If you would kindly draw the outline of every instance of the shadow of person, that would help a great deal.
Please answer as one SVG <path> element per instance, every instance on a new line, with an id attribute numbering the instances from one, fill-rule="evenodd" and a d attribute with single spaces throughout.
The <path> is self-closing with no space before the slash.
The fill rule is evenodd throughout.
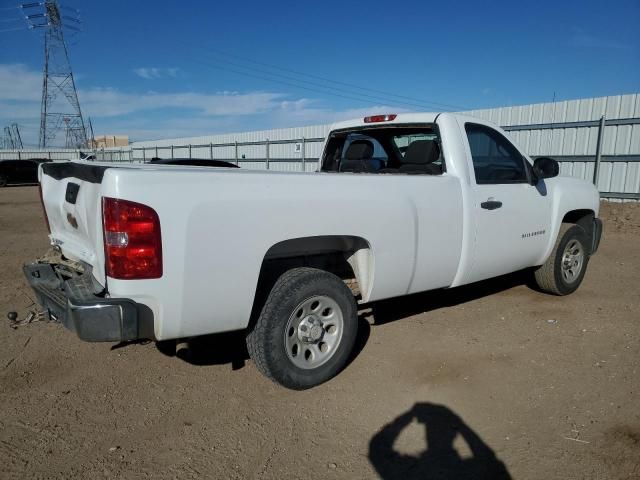
<path id="1" fill-rule="evenodd" d="M 492 449 L 468 426 L 454 413 L 446 407 L 430 403 L 419 403 L 382 428 L 370 441 L 369 458 L 374 468 L 383 480 L 402 479 L 440 480 L 451 479 L 459 480 L 474 479 L 506 480 L 511 478 L 505 466 L 496 456 Z M 394 444 L 404 429 L 408 427 L 414 420 L 425 427 L 427 449 L 418 455 L 408 455 L 397 452 L 394 448 Z M 471 456 L 462 456 L 453 445 L 458 436 L 466 443 Z"/>

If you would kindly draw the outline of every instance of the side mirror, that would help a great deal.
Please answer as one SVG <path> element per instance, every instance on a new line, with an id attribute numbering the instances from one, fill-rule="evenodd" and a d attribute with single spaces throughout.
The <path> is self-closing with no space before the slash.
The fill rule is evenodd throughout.
<path id="1" fill-rule="evenodd" d="M 538 179 L 551 178 L 558 176 L 559 172 L 559 165 L 557 161 L 551 158 L 545 157 L 538 157 L 534 162 L 533 169 L 534 173 Z"/>

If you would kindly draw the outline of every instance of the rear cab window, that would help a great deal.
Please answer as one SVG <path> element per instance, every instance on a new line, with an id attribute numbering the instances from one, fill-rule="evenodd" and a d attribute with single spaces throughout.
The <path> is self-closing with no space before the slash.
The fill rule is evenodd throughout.
<path id="1" fill-rule="evenodd" d="M 401 174 L 417 174 L 440 175 L 445 171 L 445 165 L 441 150 L 440 138 L 435 125 L 401 126 L 361 127 L 335 131 L 329 137 L 322 161 L 322 171 L 330 172 Z"/>

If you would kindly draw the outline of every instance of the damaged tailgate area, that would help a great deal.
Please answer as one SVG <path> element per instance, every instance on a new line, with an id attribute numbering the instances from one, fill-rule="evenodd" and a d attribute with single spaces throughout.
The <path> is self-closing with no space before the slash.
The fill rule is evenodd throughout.
<path id="1" fill-rule="evenodd" d="M 91 266 L 65 258 L 57 247 L 53 247 L 42 257 L 35 262 L 24 265 L 23 270 L 28 281 L 35 293 L 38 301 L 54 320 L 58 321 L 85 341 L 94 341 L 119 342 L 153 338 L 153 315 L 150 309 L 129 299 L 109 298 L 106 289 L 94 280 Z"/>

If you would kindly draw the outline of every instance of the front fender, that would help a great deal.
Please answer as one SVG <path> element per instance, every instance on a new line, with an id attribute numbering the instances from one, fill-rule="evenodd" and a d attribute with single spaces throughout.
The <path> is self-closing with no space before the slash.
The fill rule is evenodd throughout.
<path id="1" fill-rule="evenodd" d="M 548 258 L 556 242 L 559 231 L 562 223 L 567 214 L 573 211 L 582 210 L 587 210 L 593 213 L 594 217 L 597 217 L 599 212 L 600 198 L 599 193 L 594 185 L 586 181 L 570 177 L 558 177 L 547 181 L 547 188 L 552 197 L 551 230 L 548 243 L 544 251 L 543 255 L 539 258 L 538 265 L 543 264 Z"/>

